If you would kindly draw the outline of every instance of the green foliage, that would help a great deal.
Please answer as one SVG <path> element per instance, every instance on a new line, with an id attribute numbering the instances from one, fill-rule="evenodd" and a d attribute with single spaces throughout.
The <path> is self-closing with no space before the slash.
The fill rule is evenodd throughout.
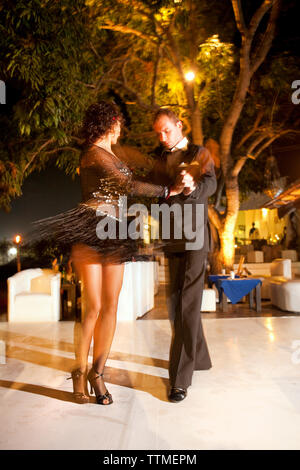
<path id="1" fill-rule="evenodd" d="M 7 0 L 2 3 L 0 29 L 0 60 L 1 78 L 5 81 L 7 89 L 7 105 L 1 109 L 0 120 L 1 141 L 0 146 L 0 205 L 8 211 L 11 198 L 20 195 L 24 178 L 33 171 L 43 169 L 49 159 L 56 161 L 58 166 L 73 174 L 78 164 L 79 151 L 77 134 L 83 111 L 91 99 L 91 93 L 85 83 L 90 79 L 97 65 L 92 58 L 94 54 L 90 47 L 92 32 L 87 26 L 90 20 L 90 11 L 82 0 L 75 3 L 69 0 L 56 1 L 42 0 L 19 1 L 14 2 Z"/>

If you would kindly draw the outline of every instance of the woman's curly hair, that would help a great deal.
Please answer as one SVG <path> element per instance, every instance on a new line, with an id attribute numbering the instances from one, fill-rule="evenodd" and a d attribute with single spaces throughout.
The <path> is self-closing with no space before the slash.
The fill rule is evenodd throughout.
<path id="1" fill-rule="evenodd" d="M 116 105 L 113 103 L 102 101 L 90 105 L 86 112 L 81 131 L 82 136 L 85 140 L 86 144 L 92 144 L 96 142 L 100 137 L 104 136 L 107 132 L 111 130 L 114 125 L 119 120 L 122 126 L 124 120 L 123 116 Z"/>

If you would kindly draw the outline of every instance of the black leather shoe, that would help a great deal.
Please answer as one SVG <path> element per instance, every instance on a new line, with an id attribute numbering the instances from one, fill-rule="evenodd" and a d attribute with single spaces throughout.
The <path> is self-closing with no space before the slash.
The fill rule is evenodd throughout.
<path id="1" fill-rule="evenodd" d="M 181 401 L 185 399 L 187 395 L 187 389 L 183 388 L 172 387 L 171 391 L 169 395 L 169 400 L 174 403 L 180 402 Z"/>

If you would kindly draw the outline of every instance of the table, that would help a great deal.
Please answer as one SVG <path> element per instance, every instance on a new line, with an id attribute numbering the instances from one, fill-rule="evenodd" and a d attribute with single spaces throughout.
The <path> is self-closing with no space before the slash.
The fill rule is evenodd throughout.
<path id="1" fill-rule="evenodd" d="M 241 300 L 244 296 L 249 295 L 249 307 L 252 309 L 254 306 L 254 292 L 255 290 L 256 310 L 257 312 L 261 312 L 261 280 L 254 278 L 238 278 L 232 279 L 227 276 L 216 276 L 211 275 L 213 276 L 209 276 L 209 281 L 215 284 L 219 292 L 221 307 L 222 305 L 222 311 L 226 312 L 228 310 L 227 297 L 231 300 L 232 304 L 234 304 Z"/>

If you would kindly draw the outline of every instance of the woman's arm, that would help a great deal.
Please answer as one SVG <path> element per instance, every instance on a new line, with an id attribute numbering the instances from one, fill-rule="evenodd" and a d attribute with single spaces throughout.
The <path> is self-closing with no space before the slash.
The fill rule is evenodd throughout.
<path id="1" fill-rule="evenodd" d="M 109 181 L 109 185 L 111 189 L 115 189 L 116 192 L 122 192 L 131 195 L 153 197 L 161 197 L 168 198 L 168 197 L 182 192 L 183 186 L 178 184 L 175 184 L 171 187 L 160 185 L 137 180 L 132 177 L 132 173 L 126 165 L 114 156 L 110 156 L 108 152 L 104 152 L 99 149 L 97 152 L 97 162 L 101 167 L 103 174 L 103 185 Z"/>

